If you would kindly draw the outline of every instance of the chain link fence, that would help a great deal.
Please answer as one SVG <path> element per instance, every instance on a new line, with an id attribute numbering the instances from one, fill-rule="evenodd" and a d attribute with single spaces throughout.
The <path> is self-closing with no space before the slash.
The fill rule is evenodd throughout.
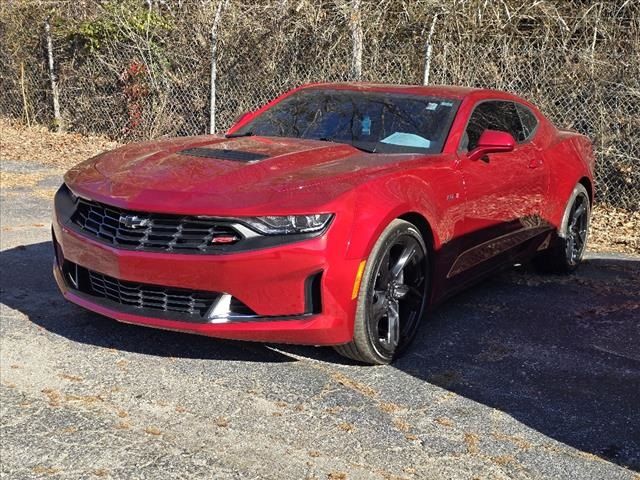
<path id="1" fill-rule="evenodd" d="M 632 2 L 603 2 L 586 6 L 581 2 L 566 2 L 571 7 L 559 12 L 555 7 L 508 7 L 512 2 L 375 1 L 275 1 L 226 3 L 214 36 L 211 25 L 218 2 L 143 1 L 87 2 L 82 13 L 71 2 L 53 2 L 57 8 L 52 19 L 52 46 L 63 128 L 89 134 L 102 134 L 124 141 L 179 135 L 195 135 L 209 132 L 212 54 L 212 41 L 216 41 L 215 130 L 222 133 L 243 111 L 252 110 L 294 86 L 311 81 L 365 81 L 413 84 L 422 83 L 427 62 L 430 83 L 486 87 L 511 91 L 533 101 L 558 127 L 576 130 L 592 138 L 597 156 L 598 200 L 624 209 L 640 210 L 640 11 Z M 0 114 L 27 123 L 53 124 L 52 92 L 43 22 L 52 13 L 36 1 L 0 6 Z M 354 29 L 362 30 L 361 73 L 354 66 Z"/>

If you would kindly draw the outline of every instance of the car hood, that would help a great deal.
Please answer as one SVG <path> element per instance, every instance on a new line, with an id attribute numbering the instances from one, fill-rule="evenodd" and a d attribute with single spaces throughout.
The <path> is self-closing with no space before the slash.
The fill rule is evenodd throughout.
<path id="1" fill-rule="evenodd" d="M 266 208 L 275 215 L 281 211 L 303 210 L 328 203 L 372 175 L 378 174 L 418 155 L 367 154 L 349 145 L 311 140 L 269 137 L 252 137 L 226 138 L 203 136 L 172 139 L 130 145 L 97 156 L 70 170 L 65 177 L 66 184 L 77 194 L 125 208 L 142 210 L 202 214 L 254 214 Z"/>

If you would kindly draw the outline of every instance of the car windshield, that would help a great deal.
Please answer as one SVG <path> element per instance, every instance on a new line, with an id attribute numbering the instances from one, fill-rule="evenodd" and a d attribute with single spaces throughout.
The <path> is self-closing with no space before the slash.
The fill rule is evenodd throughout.
<path id="1" fill-rule="evenodd" d="M 364 151 L 386 153 L 437 153 L 441 152 L 457 109 L 459 102 L 448 99 L 393 93 L 366 92 L 362 91 L 309 89 L 297 92 L 274 105 L 245 126 L 232 134 L 232 136 L 252 135 L 314 139 L 350 144 Z"/>

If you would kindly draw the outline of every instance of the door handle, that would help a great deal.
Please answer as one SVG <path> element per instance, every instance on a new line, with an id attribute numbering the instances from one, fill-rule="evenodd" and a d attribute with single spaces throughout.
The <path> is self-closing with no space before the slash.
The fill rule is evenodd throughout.
<path id="1" fill-rule="evenodd" d="M 529 160 L 528 167 L 532 169 L 542 166 L 543 162 L 541 159 L 537 158 L 533 158 Z"/>

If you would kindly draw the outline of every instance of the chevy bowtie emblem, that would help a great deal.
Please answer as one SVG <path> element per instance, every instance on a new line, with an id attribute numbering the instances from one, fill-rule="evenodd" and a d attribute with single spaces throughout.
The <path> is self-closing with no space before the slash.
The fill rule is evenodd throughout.
<path id="1" fill-rule="evenodd" d="M 135 229 L 145 227 L 149 224 L 149 218 L 141 218 L 136 215 L 121 215 L 119 218 L 119 223 L 124 226 L 128 228 Z"/>

